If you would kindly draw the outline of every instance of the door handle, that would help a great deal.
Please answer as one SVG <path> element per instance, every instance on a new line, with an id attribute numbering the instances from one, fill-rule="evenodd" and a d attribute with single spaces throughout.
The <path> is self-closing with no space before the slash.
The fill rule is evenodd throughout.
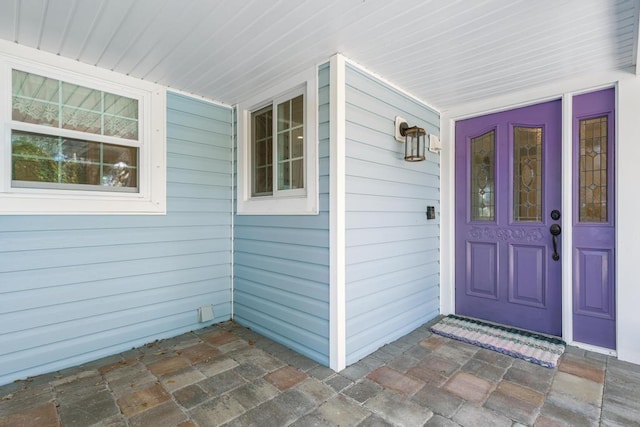
<path id="1" fill-rule="evenodd" d="M 552 256 L 553 261 L 558 261 L 560 258 L 557 248 L 557 236 L 561 234 L 561 229 L 560 225 L 556 224 L 552 224 L 550 227 L 550 234 L 552 235 L 553 247 L 554 252 Z"/>

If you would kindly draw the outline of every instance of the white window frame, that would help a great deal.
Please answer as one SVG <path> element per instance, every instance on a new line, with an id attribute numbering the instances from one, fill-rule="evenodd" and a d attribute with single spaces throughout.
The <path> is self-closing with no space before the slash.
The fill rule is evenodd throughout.
<path id="1" fill-rule="evenodd" d="M 318 88 L 317 66 L 265 91 L 254 97 L 237 105 L 237 177 L 238 181 L 237 192 L 237 213 L 241 215 L 318 215 L 319 198 L 318 191 L 318 136 L 317 113 L 318 105 L 317 98 Z M 251 125 L 251 113 L 270 105 L 277 109 L 277 104 L 303 93 L 304 99 L 304 189 L 277 190 L 277 180 L 273 180 L 273 194 L 252 196 L 253 175 Z M 277 159 L 275 154 L 273 160 L 275 174 Z M 275 128 L 273 146 L 277 144 Z"/>
<path id="2" fill-rule="evenodd" d="M 154 84 L 11 43 L 0 41 L 0 119 L 2 127 L 0 131 L 0 215 L 87 214 L 166 214 L 166 88 Z M 19 70 L 139 100 L 139 140 L 130 144 L 108 137 L 97 137 L 104 142 L 138 147 L 138 190 L 134 192 L 81 190 L 57 188 L 40 188 L 11 186 L 11 129 L 51 135 L 40 127 L 12 120 L 11 113 L 12 88 L 11 83 L 13 69 Z M 56 129 L 56 133 L 70 138 L 83 139 L 84 132 Z"/>

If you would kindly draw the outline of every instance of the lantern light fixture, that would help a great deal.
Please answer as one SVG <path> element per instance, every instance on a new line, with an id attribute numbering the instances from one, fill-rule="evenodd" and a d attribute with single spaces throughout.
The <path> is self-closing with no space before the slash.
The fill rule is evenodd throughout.
<path id="1" fill-rule="evenodd" d="M 427 133 L 426 133 L 425 129 L 415 126 L 410 127 L 405 119 L 396 116 L 395 121 L 395 136 L 397 141 L 405 144 L 405 154 L 404 158 L 406 161 L 413 162 L 421 161 L 425 160 L 425 142 Z"/>

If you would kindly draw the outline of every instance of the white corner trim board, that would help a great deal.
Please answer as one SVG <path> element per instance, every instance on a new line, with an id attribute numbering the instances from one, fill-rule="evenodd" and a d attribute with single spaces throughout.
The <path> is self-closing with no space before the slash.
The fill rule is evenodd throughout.
<path id="1" fill-rule="evenodd" d="M 330 170 L 330 367 L 337 372 L 346 367 L 346 221 L 345 207 L 346 193 L 345 151 L 346 137 L 346 108 L 345 103 L 346 81 L 345 58 L 338 54 L 330 59 L 330 159 L 331 163 Z"/>

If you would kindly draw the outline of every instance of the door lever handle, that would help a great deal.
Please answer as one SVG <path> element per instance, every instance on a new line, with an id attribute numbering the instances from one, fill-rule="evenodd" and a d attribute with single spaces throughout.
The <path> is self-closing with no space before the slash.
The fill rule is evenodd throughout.
<path id="1" fill-rule="evenodd" d="M 557 248 L 557 236 L 561 234 L 561 227 L 557 224 L 552 224 L 550 228 L 550 232 L 552 235 L 553 248 L 554 252 L 552 256 L 553 261 L 558 261 L 560 258 Z"/>
<path id="2" fill-rule="evenodd" d="M 557 250 L 557 237 L 555 234 L 552 239 L 553 239 L 553 246 L 554 252 L 552 256 L 553 261 L 557 261 L 561 258 L 560 257 Z"/>

